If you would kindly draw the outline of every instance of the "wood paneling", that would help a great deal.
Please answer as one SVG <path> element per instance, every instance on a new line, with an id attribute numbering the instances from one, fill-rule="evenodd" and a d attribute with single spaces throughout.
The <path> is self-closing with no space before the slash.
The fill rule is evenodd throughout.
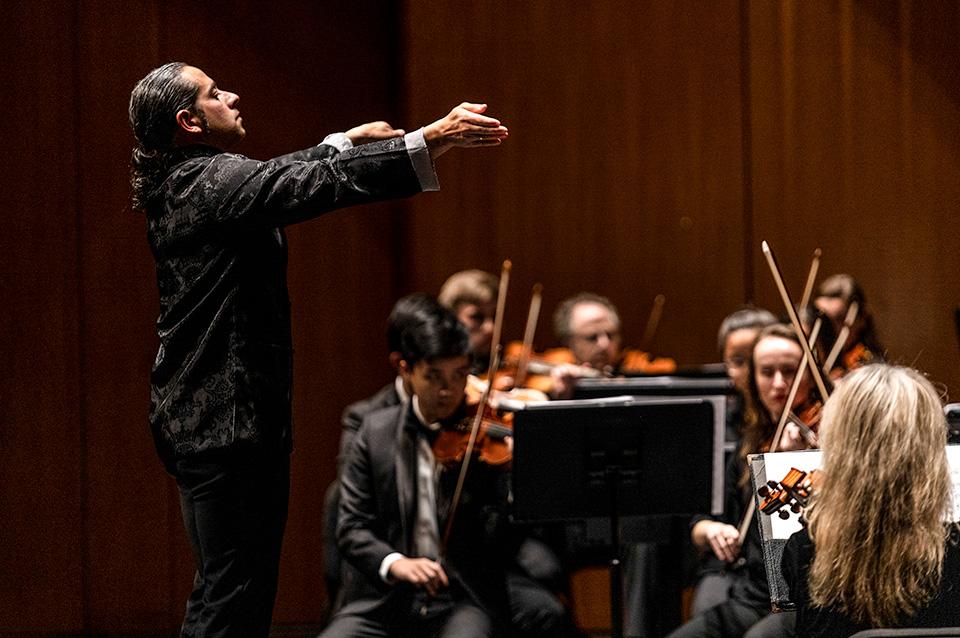
<path id="1" fill-rule="evenodd" d="M 391 376 L 382 357 L 385 315 L 398 295 L 415 290 L 435 291 L 450 272 L 471 266 L 495 271 L 506 256 L 515 261 L 505 336 L 520 337 L 530 286 L 541 280 L 546 293 L 536 346 L 552 345 L 549 313 L 560 299 L 585 288 L 608 295 L 621 308 L 628 343 L 638 342 L 654 295 L 668 296 L 656 349 L 689 364 L 715 359 L 714 330 L 724 314 L 751 296 L 774 309 L 780 307 L 759 250 L 760 239 L 770 240 L 797 295 L 814 247 L 824 249 L 823 273 L 848 271 L 863 281 L 891 359 L 917 365 L 959 393 L 958 346 L 950 312 L 960 301 L 957 207 L 960 196 L 960 11 L 950 2 L 778 2 L 731 0 L 713 3 L 503 2 L 216 3 L 91 1 L 15 3 L 5 7 L 0 70 L 4 76 L 0 187 L 0 296 L 3 300 L 0 395 L 0 632 L 143 632 L 177 627 L 193 571 L 173 486 L 154 455 L 146 421 L 149 369 L 155 346 L 156 291 L 141 218 L 128 210 L 126 100 L 132 84 L 154 65 L 173 58 L 195 63 L 240 96 L 249 134 L 240 152 L 263 158 L 315 143 L 328 132 L 382 117 L 407 130 L 433 120 L 462 100 L 484 101 L 512 130 L 503 148 L 451 152 L 437 162 L 443 190 L 410 201 L 339 212 L 290 229 L 290 287 L 294 310 L 296 454 L 276 620 L 312 623 L 323 609 L 320 499 L 332 475 L 342 406 L 371 392 Z"/>
<path id="2" fill-rule="evenodd" d="M 79 97 L 73 84 L 75 15 L 69 5 L 32 5 L 14 3 L 4 9 L 5 34 L 0 66 L 3 77 L 0 159 L 0 211 L 0 295 L 5 313 L 0 325 L 0 350 L 4 367 L 0 380 L 0 562 L 0 631 L 65 631 L 80 627 L 84 616 L 82 530 L 84 424 L 81 398 L 80 319 L 78 260 L 80 216 L 76 206 L 78 175 L 76 104 Z"/>
<path id="3" fill-rule="evenodd" d="M 949 3 L 755 3 L 750 4 L 750 29 L 754 192 L 757 239 L 767 239 L 775 246 L 789 282 L 798 294 L 814 247 L 824 249 L 821 273 L 848 272 L 862 282 L 891 361 L 919 367 L 957 394 L 960 390 L 960 374 L 952 311 L 960 301 L 960 255 L 953 244 L 960 233 L 956 207 L 960 201 L 960 147 L 957 73 L 954 64 L 960 54 L 957 8 Z M 757 288 L 759 300 L 774 308 L 777 294 L 757 251 Z"/>
<path id="4" fill-rule="evenodd" d="M 667 302 L 657 347 L 687 363 L 715 358 L 714 326 L 744 298 L 743 263 L 739 15 L 735 1 L 712 4 L 539 2 L 448 4 L 409 3 L 406 24 L 408 119 L 425 122 L 461 100 L 482 101 L 511 128 L 512 135 L 501 148 L 476 152 L 452 151 L 438 162 L 443 192 L 410 202 L 405 278 L 408 288 L 435 290 L 447 274 L 464 267 L 495 269 L 502 258 L 510 257 L 515 265 L 506 332 L 507 338 L 520 338 L 530 284 L 542 281 L 545 300 L 536 343 L 541 347 L 554 343 L 549 314 L 560 300 L 585 288 L 609 296 L 621 309 L 628 344 L 638 342 L 655 294 L 665 293 Z"/>
<path id="5" fill-rule="evenodd" d="M 131 87 L 150 68 L 174 58 L 206 68 L 224 86 L 240 92 L 250 136 L 239 152 L 264 158 L 317 143 L 326 133 L 378 118 L 400 124 L 395 100 L 399 84 L 394 10 L 380 1 L 316 7 L 294 2 L 229 4 L 92 2 L 16 4 L 7 11 L 2 61 L 8 88 L 3 93 L 4 133 L 2 294 L 10 319 L 3 322 L 3 352 L 8 372 L 0 383 L 0 514 L 5 519 L 0 547 L 0 632 L 107 632 L 129 634 L 177 627 L 194 573 L 174 485 L 157 460 L 147 426 L 148 376 L 155 349 L 156 287 L 142 216 L 129 210 L 128 163 L 132 140 L 125 111 Z M 295 321 L 297 452 L 294 457 L 292 501 L 275 619 L 279 622 L 318 620 L 323 610 L 320 497 L 333 472 L 343 405 L 370 393 L 391 376 L 383 360 L 384 319 L 395 296 L 395 203 L 338 213 L 290 230 L 290 285 Z"/>

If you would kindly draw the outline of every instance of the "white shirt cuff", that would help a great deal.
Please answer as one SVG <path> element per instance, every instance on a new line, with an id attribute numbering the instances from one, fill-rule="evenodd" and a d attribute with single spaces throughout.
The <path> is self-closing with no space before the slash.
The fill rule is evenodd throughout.
<path id="1" fill-rule="evenodd" d="M 392 584 L 394 581 L 389 575 L 389 569 L 395 562 L 405 557 L 404 555 L 398 552 L 394 552 L 387 555 L 383 560 L 379 569 L 379 576 L 384 582 Z"/>
<path id="2" fill-rule="evenodd" d="M 423 127 L 404 136 L 404 142 L 414 169 L 420 183 L 422 191 L 439 191 L 438 181 L 424 136 Z"/>
<path id="3" fill-rule="evenodd" d="M 321 143 L 333 146 L 341 152 L 345 151 L 353 147 L 353 143 L 345 133 L 333 133 L 326 136 Z"/>

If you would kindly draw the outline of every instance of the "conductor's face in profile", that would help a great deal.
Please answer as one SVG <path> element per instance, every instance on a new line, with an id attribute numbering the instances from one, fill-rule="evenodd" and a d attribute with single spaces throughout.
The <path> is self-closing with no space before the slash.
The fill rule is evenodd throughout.
<path id="1" fill-rule="evenodd" d="M 245 137 L 243 121 L 238 108 L 239 98 L 237 94 L 218 88 L 215 82 L 200 69 L 186 65 L 182 70 L 182 77 L 199 87 L 193 110 L 183 109 L 177 112 L 176 119 L 178 127 L 177 134 L 182 144 L 206 144 L 222 150 L 228 150 Z"/>

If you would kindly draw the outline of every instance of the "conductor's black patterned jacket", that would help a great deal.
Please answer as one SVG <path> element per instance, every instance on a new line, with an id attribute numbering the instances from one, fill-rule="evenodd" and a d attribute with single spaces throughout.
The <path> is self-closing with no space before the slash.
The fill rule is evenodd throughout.
<path id="1" fill-rule="evenodd" d="M 291 450 L 291 393 L 292 353 L 289 301 L 286 278 L 287 249 L 283 226 L 350 205 L 413 194 L 426 188 L 413 164 L 424 157 L 408 150 L 402 137 L 339 151 L 335 146 L 326 144 L 264 162 L 202 146 L 181 150 L 158 194 L 147 207 L 148 239 L 155 258 L 160 304 L 157 326 L 159 348 L 151 374 L 150 424 L 160 456 L 167 463 L 207 451 L 243 446 L 259 447 L 265 453 Z"/>

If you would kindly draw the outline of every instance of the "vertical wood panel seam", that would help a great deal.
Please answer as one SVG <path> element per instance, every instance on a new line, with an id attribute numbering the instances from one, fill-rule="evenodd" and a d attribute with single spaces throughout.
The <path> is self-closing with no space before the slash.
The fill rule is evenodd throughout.
<path id="1" fill-rule="evenodd" d="M 906 194 L 908 199 L 914 194 L 913 165 L 913 132 L 912 87 L 913 73 L 911 52 L 912 38 L 911 7 L 910 0 L 900 0 L 899 7 L 899 23 L 900 29 L 899 50 L 901 129 L 903 180 L 900 197 Z"/>
<path id="2" fill-rule="evenodd" d="M 394 300 L 400 297 L 411 285 L 409 273 L 413 271 L 413 252 L 410 245 L 411 236 L 410 219 L 415 207 L 408 198 L 400 201 L 396 209 L 391 212 L 390 227 L 392 239 L 389 246 L 391 258 L 391 291 Z M 411 104 L 409 84 L 413 81 L 407 76 L 408 65 L 404 62 L 410 54 L 411 7 L 409 2 L 400 0 L 393 5 L 395 12 L 396 36 L 392 43 L 395 63 L 392 69 L 398 79 L 394 86 L 397 111 L 405 122 L 412 126 L 417 125 L 412 120 Z"/>
<path id="3" fill-rule="evenodd" d="M 89 517 L 89 472 L 86 376 L 85 315 L 85 276 L 83 248 L 84 244 L 82 165 L 81 156 L 83 149 L 81 138 L 82 81 L 81 76 L 82 49 L 81 42 L 81 7 L 79 2 L 73 4 L 71 19 L 73 25 L 71 77 L 73 110 L 74 141 L 74 196 L 76 239 L 75 253 L 76 265 L 76 301 L 77 323 L 75 332 L 77 339 L 75 352 L 77 357 L 77 437 L 79 441 L 80 477 L 80 528 L 81 532 L 80 553 L 80 580 L 83 632 L 88 635 L 91 631 L 92 611 L 91 580 L 90 576 L 91 560 L 91 543 Z"/>
<path id="4" fill-rule="evenodd" d="M 752 161 L 752 112 L 750 63 L 749 0 L 739 0 L 740 41 L 741 147 L 742 178 L 743 266 L 744 302 L 749 303 L 755 299 L 753 259 L 754 227 Z"/>
<path id="5" fill-rule="evenodd" d="M 853 161 L 855 140 L 854 127 L 854 73 L 853 66 L 854 36 L 853 13 L 850 3 L 844 1 L 841 5 L 840 26 L 840 48 L 841 54 L 840 71 L 842 134 L 841 151 L 841 163 L 842 215 L 850 215 L 854 208 L 853 187 L 855 170 Z"/>

